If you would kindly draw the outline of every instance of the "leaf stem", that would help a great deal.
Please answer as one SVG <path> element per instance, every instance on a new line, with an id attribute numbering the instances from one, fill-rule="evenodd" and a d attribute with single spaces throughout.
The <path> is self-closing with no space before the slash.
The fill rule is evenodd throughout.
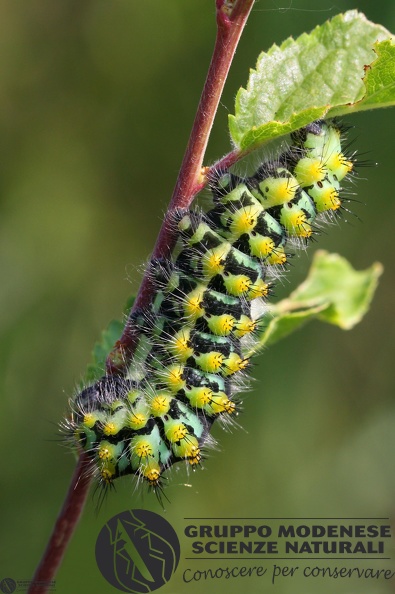
<path id="1" fill-rule="evenodd" d="M 204 185 L 204 174 L 202 164 L 209 136 L 229 69 L 239 40 L 255 0 L 216 0 L 217 37 L 208 73 L 200 100 L 192 130 L 170 204 L 152 255 L 153 258 L 161 258 L 169 256 L 176 240 L 176 233 L 171 223 L 173 213 L 175 209 L 188 207 L 197 193 Z M 41 561 L 34 575 L 28 594 L 45 594 L 59 567 L 82 512 L 89 490 L 92 474 L 86 471 L 89 460 L 86 454 L 81 454 L 64 503 Z M 107 360 L 107 374 L 125 373 L 137 342 L 130 315 L 122 335 Z M 153 285 L 146 272 L 132 311 L 148 305 L 153 295 Z M 230 152 L 230 161 L 235 160 Z"/>
<path id="2" fill-rule="evenodd" d="M 152 254 L 153 259 L 167 258 L 173 249 L 177 234 L 172 222 L 175 209 L 189 207 L 194 197 L 204 185 L 204 175 L 202 165 L 209 136 L 230 66 L 239 40 L 255 0 L 216 0 L 217 35 L 212 58 L 188 143 L 172 197 Z M 133 322 L 133 313 L 149 305 L 154 292 L 154 287 L 150 274 L 146 272 L 122 335 L 107 359 L 107 374 L 121 374 L 125 372 L 136 348 L 137 338 Z"/>

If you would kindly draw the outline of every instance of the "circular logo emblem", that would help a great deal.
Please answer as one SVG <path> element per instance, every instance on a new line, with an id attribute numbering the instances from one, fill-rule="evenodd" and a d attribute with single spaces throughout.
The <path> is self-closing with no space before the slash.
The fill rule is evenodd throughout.
<path id="1" fill-rule="evenodd" d="M 100 532 L 97 539 L 95 552 L 97 565 L 105 579 L 113 586 L 121 591 L 139 594 L 154 591 L 167 583 L 177 568 L 180 556 L 180 544 L 176 533 L 172 526 L 161 516 L 151 511 L 138 509 L 125 511 L 111 518 Z"/>
<path id="2" fill-rule="evenodd" d="M 5 578 L 0 581 L 0 589 L 2 593 L 9 594 L 13 593 L 15 590 L 17 585 L 15 581 L 11 578 Z"/>

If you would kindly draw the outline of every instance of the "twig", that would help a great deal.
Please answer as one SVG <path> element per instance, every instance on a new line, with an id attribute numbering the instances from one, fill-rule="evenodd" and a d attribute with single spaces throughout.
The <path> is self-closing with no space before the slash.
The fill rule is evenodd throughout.
<path id="1" fill-rule="evenodd" d="M 89 468 L 90 458 L 85 454 L 81 454 L 71 480 L 69 489 L 62 508 L 54 526 L 53 531 L 41 561 L 37 568 L 27 594 L 42 594 L 47 591 L 61 563 L 68 544 L 77 525 L 85 504 L 91 481 L 91 475 Z"/>
<path id="2" fill-rule="evenodd" d="M 187 208 L 203 185 L 202 164 L 209 136 L 229 69 L 240 37 L 252 7 L 254 0 L 237 0 L 232 3 L 225 0 L 216 0 L 217 16 L 217 36 L 212 58 L 189 140 L 170 204 L 160 231 L 151 258 L 164 258 L 168 257 L 174 246 L 176 239 L 176 231 L 171 222 L 175 208 Z M 151 277 L 147 273 L 143 279 L 140 288 L 121 337 L 107 359 L 107 374 L 124 373 L 129 364 L 136 346 L 137 340 L 132 316 L 135 311 L 149 305 L 153 295 L 154 289 Z"/>

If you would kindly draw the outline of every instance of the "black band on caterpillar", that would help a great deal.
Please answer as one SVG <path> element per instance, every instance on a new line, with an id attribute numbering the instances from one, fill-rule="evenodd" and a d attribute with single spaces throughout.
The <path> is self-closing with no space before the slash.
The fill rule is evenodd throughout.
<path id="1" fill-rule="evenodd" d="M 206 213 L 198 209 L 176 211 L 173 222 L 178 232 L 178 243 L 171 259 L 151 262 L 149 270 L 157 289 L 151 307 L 135 313 L 130 321 L 141 338 L 127 378 L 105 378 L 80 393 L 71 404 L 72 413 L 66 430 L 74 443 L 92 458 L 92 467 L 103 484 L 109 484 L 119 476 L 132 473 L 144 479 L 154 488 L 161 488 L 161 477 L 164 470 L 177 461 L 184 460 L 194 468 L 201 462 L 202 450 L 210 441 L 209 430 L 215 419 L 232 422 L 239 405 L 235 394 L 246 388 L 247 352 L 253 352 L 257 333 L 262 324 L 262 312 L 275 270 L 287 263 L 289 246 L 305 245 L 314 233 L 319 218 L 336 216 L 341 207 L 341 181 L 354 170 L 354 156 L 348 157 L 341 151 L 342 130 L 336 122 L 316 121 L 291 135 L 292 145 L 277 158 L 262 164 L 252 177 L 241 178 L 226 170 L 218 170 L 211 176 L 212 204 Z"/>

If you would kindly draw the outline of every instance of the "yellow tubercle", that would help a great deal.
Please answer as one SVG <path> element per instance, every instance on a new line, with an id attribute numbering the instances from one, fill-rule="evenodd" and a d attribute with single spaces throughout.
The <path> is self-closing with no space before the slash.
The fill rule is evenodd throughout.
<path id="1" fill-rule="evenodd" d="M 223 368 L 223 372 L 225 376 L 231 375 L 244 370 L 248 366 L 249 360 L 248 358 L 244 359 L 239 356 L 238 354 L 233 352 L 224 362 Z"/>
<path id="2" fill-rule="evenodd" d="M 216 316 L 211 316 L 207 321 L 208 326 L 212 333 L 218 336 L 227 336 L 233 330 L 236 320 L 232 315 L 228 314 L 223 314 Z"/>
<path id="3" fill-rule="evenodd" d="M 158 394 L 153 397 L 150 403 L 151 411 L 154 417 L 158 417 L 162 416 L 169 411 L 172 398 L 169 394 Z"/>
<path id="4" fill-rule="evenodd" d="M 190 317 L 194 320 L 203 315 L 204 311 L 202 304 L 204 292 L 205 291 L 201 288 L 196 289 L 186 296 L 185 301 L 184 310 L 186 316 Z"/>
<path id="5" fill-rule="evenodd" d="M 312 230 L 311 225 L 307 222 L 305 213 L 299 209 L 289 209 L 281 218 L 282 223 L 289 234 L 289 235 L 294 236 L 307 238 L 312 235 Z"/>
<path id="6" fill-rule="evenodd" d="M 128 425 L 131 429 L 138 430 L 143 428 L 147 424 L 149 417 L 148 413 L 147 413 L 140 411 L 132 411 L 129 413 L 128 420 Z"/>
<path id="7" fill-rule="evenodd" d="M 224 413 L 231 414 L 235 412 L 236 408 L 235 403 L 230 400 L 225 393 L 221 395 L 217 395 L 212 398 L 211 406 L 210 407 L 214 414 L 219 414 Z"/>
<path id="8" fill-rule="evenodd" d="M 252 282 L 248 276 L 244 275 L 230 275 L 224 277 L 224 283 L 227 291 L 230 295 L 235 296 L 241 296 L 245 294 L 250 289 Z"/>
<path id="9" fill-rule="evenodd" d="M 159 374 L 163 382 L 167 385 L 168 389 L 172 392 L 177 392 L 185 387 L 185 381 L 182 376 L 183 376 L 184 368 L 182 365 L 171 365 L 163 369 Z"/>
<path id="10" fill-rule="evenodd" d="M 353 167 L 352 161 L 348 160 L 343 153 L 339 152 L 335 152 L 327 159 L 326 164 L 328 168 L 336 177 L 338 181 L 341 181 L 346 175 L 352 171 Z"/>
<path id="11" fill-rule="evenodd" d="M 306 187 L 324 179 L 327 172 L 327 169 L 323 163 L 321 159 L 309 157 L 304 158 L 300 159 L 295 167 L 294 172 L 295 176 L 301 187 Z"/>
<path id="12" fill-rule="evenodd" d="M 256 224 L 256 219 L 259 214 L 257 207 L 251 206 L 246 206 L 231 215 L 232 221 L 230 225 L 230 230 L 234 235 L 238 237 L 253 230 Z"/>
<path id="13" fill-rule="evenodd" d="M 172 443 L 178 442 L 184 439 L 189 433 L 187 427 L 181 422 L 175 422 L 168 425 L 165 430 L 165 434 L 167 439 Z"/>
<path id="14" fill-rule="evenodd" d="M 224 355 L 221 353 L 216 351 L 212 351 L 214 352 L 204 353 L 196 356 L 195 358 L 197 364 L 201 370 L 207 373 L 217 373 L 221 368 L 223 364 L 224 360 Z"/>
<path id="15" fill-rule="evenodd" d="M 246 315 L 242 315 L 235 325 L 234 335 L 238 338 L 242 338 L 241 337 L 251 333 L 256 329 L 256 322 L 247 316 Z"/>
<path id="16" fill-rule="evenodd" d="M 134 446 L 134 454 L 140 458 L 146 458 L 153 455 L 153 449 L 151 443 L 147 440 L 142 439 L 141 441 Z"/>
<path id="17" fill-rule="evenodd" d="M 263 180 L 259 185 L 260 190 L 262 194 L 258 196 L 264 208 L 270 208 L 274 206 L 278 206 L 286 203 L 292 201 L 299 186 L 296 179 L 292 176 L 286 177 L 271 177 Z"/>
<path id="18" fill-rule="evenodd" d="M 258 279 L 255 283 L 250 285 L 250 289 L 247 294 L 248 298 L 251 299 L 266 297 L 269 293 L 269 285 L 262 279 Z"/>
<path id="19" fill-rule="evenodd" d="M 112 467 L 105 467 L 100 470 L 101 477 L 103 481 L 107 484 L 111 483 L 115 476 L 115 469 Z"/>
<path id="20" fill-rule="evenodd" d="M 221 274 L 224 270 L 224 259 L 226 256 L 226 250 L 224 250 L 222 246 L 218 246 L 218 248 L 210 250 L 204 254 L 202 261 L 202 270 L 206 277 L 211 278 L 218 274 Z"/>
<path id="21" fill-rule="evenodd" d="M 199 464 L 201 460 L 201 451 L 199 447 L 195 446 L 191 446 L 191 447 L 187 456 L 186 456 L 188 461 L 191 466 L 195 466 Z"/>
<path id="22" fill-rule="evenodd" d="M 211 389 L 206 386 L 202 386 L 198 387 L 192 387 L 187 393 L 191 406 L 199 408 L 204 408 L 204 406 L 210 403 L 212 398 L 213 393 Z"/>
<path id="23" fill-rule="evenodd" d="M 273 252 L 266 260 L 267 264 L 272 265 L 281 265 L 285 264 L 287 260 L 287 256 L 282 246 L 278 246 Z"/>
<path id="24" fill-rule="evenodd" d="M 159 486 L 160 482 L 161 473 L 159 464 L 154 460 L 150 460 L 148 464 L 141 467 L 141 473 L 143 477 L 147 480 L 150 485 L 154 487 Z"/>
<path id="25" fill-rule="evenodd" d="M 179 458 L 184 458 L 193 466 L 199 464 L 201 460 L 201 453 L 198 441 L 196 437 L 191 435 L 186 439 L 182 440 L 179 444 L 173 444 L 172 449 L 174 454 Z"/>
<path id="26" fill-rule="evenodd" d="M 116 424 L 110 421 L 106 423 L 105 423 L 103 427 L 103 432 L 106 436 L 115 435 L 118 433 L 119 429 Z"/>
<path id="27" fill-rule="evenodd" d="M 107 445 L 101 443 L 98 452 L 98 457 L 103 460 L 108 460 L 112 458 L 112 453 Z"/>
<path id="28" fill-rule="evenodd" d="M 84 414 L 83 423 L 86 427 L 91 428 L 93 427 L 97 419 L 96 415 L 95 415 L 91 413 L 86 413 L 85 416 Z"/>
<path id="29" fill-rule="evenodd" d="M 176 333 L 174 337 L 170 339 L 168 346 L 170 353 L 176 358 L 181 361 L 185 362 L 193 353 L 193 349 L 190 345 L 190 341 L 191 329 L 185 328 Z"/>
<path id="30" fill-rule="evenodd" d="M 249 240 L 250 249 L 251 255 L 260 258 L 264 259 L 271 254 L 275 248 L 275 244 L 273 240 L 269 237 L 259 236 L 251 236 Z"/>

